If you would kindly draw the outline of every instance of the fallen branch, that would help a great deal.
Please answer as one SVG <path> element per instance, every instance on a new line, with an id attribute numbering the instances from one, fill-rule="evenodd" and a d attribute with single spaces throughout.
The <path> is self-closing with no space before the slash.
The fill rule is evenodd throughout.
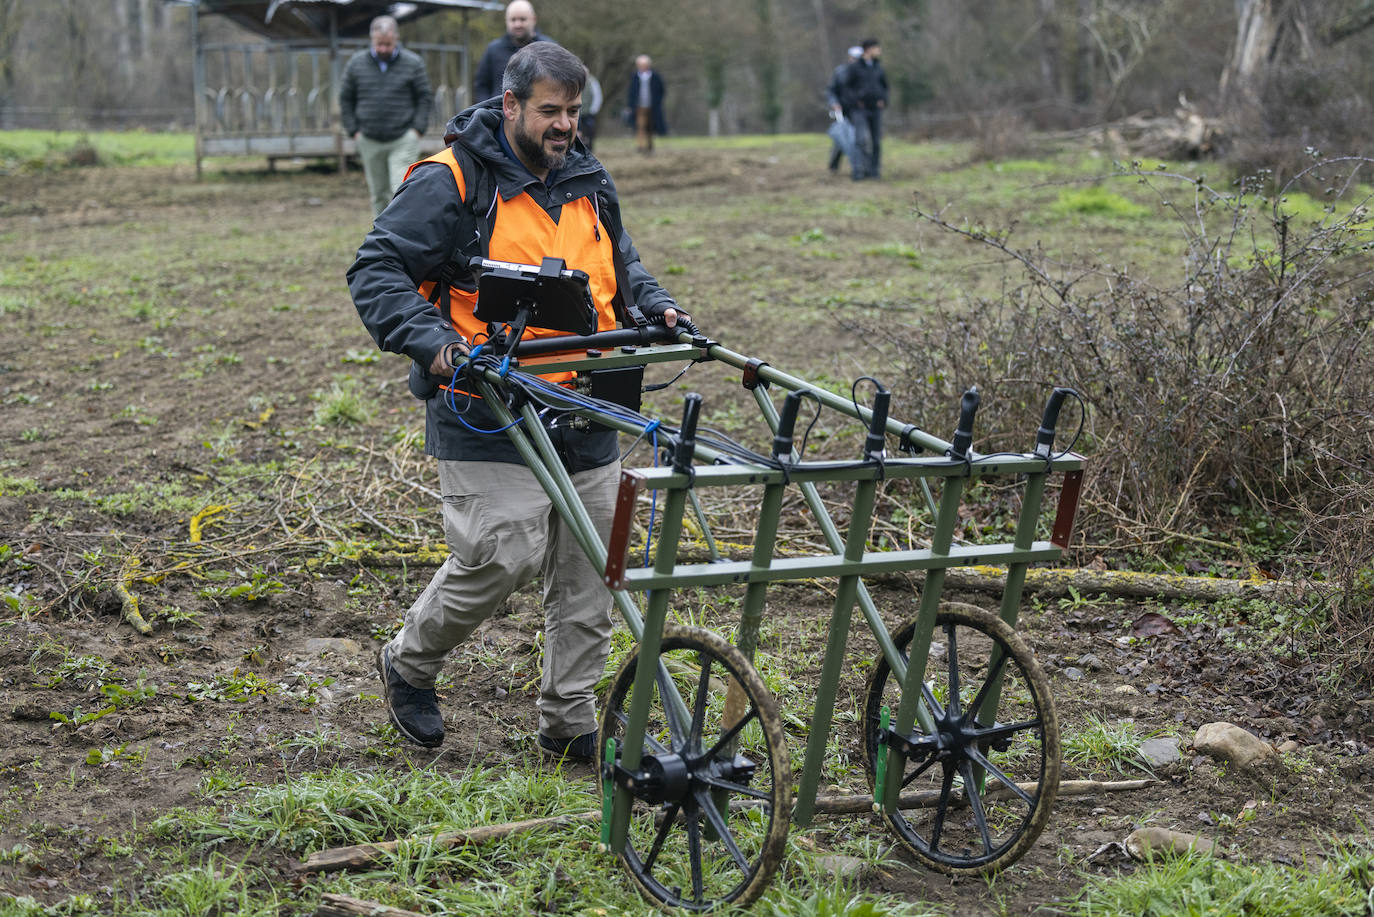
<path id="1" fill-rule="evenodd" d="M 567 826 L 579 822 L 597 820 L 601 815 L 600 810 L 583 812 L 493 825 L 452 832 L 445 832 L 433 837 L 435 847 L 452 847 L 466 844 L 479 845 L 520 832 Z M 390 841 L 327 849 L 312 854 L 294 867 L 297 872 L 329 872 L 365 868 L 396 852 L 403 840 Z"/>
<path id="2" fill-rule="evenodd" d="M 1255 578 L 1244 580 L 1080 568 L 1029 568 L 1025 580 L 1025 590 L 1051 595 L 1068 595 L 1071 589 L 1080 594 L 1104 593 L 1114 595 L 1209 601 L 1227 598 L 1267 598 L 1290 597 L 1301 592 L 1301 587 L 1293 582 Z M 990 566 L 949 567 L 945 585 L 981 591 L 1000 592 L 1005 588 L 1006 568 Z"/>
<path id="3" fill-rule="evenodd" d="M 1027 570 L 1024 587 L 1025 591 L 1063 597 L 1071 592 L 1185 600 L 1213 601 L 1226 598 L 1284 598 L 1300 594 L 1304 588 L 1293 582 L 1255 577 L 1244 580 L 1080 568 L 1033 568 Z M 334 552 L 332 556 L 307 560 L 307 568 L 352 564 L 362 566 L 438 566 L 448 556 L 444 550 L 421 546 L 413 550 Z M 984 592 L 1000 593 L 1005 589 L 1006 568 L 979 565 L 946 568 L 946 586 Z M 709 555 L 704 542 L 685 541 L 679 546 L 678 562 L 703 562 Z M 745 547 L 716 539 L 721 554 L 728 559 L 745 559 L 750 555 Z M 880 574 L 869 579 L 919 583 L 925 578 L 921 570 L 907 574 Z"/>
<path id="4" fill-rule="evenodd" d="M 361 915 L 368 917 L 424 917 L 417 912 L 387 906 L 374 902 L 335 893 L 326 893 L 321 896 L 321 903 L 316 912 L 317 917 L 357 917 Z"/>
<path id="5" fill-rule="evenodd" d="M 1057 796 L 1061 798 L 1102 793 L 1139 790 L 1159 782 L 1152 779 L 1136 779 L 1121 781 L 1072 780 L 1060 782 Z M 873 811 L 873 797 L 866 795 L 836 795 L 817 797 L 814 811 L 818 814 L 861 814 Z M 934 806 L 941 796 L 939 790 L 905 794 L 900 797 L 899 806 L 903 809 L 928 808 Z M 1010 790 L 1000 787 L 984 793 L 981 798 L 985 800 L 995 800 L 1011 795 Z M 1019 788 L 1027 792 L 1034 792 L 1038 785 L 1034 783 L 1018 783 Z M 957 803 L 962 803 L 962 795 L 953 799 Z"/>
<path id="6" fill-rule="evenodd" d="M 492 825 L 436 835 L 432 841 L 437 847 L 451 847 L 466 844 L 478 845 L 524 831 L 561 827 L 577 823 L 600 820 L 600 809 L 564 815 Z M 316 872 L 323 873 L 366 868 L 395 853 L 403 840 L 390 841 L 326 849 L 312 854 L 293 868 L 300 873 Z M 1115 782 L 1082 780 L 1060 782 L 1058 797 L 1079 796 L 1141 789 L 1158 783 L 1150 778 Z M 872 797 L 865 795 L 836 795 L 817 797 L 814 811 L 819 815 L 863 814 L 872 811 Z M 933 806 L 941 796 L 937 790 L 903 795 L 900 801 L 901 808 L 920 808 Z M 983 799 L 998 799 L 1010 793 L 1003 787 L 985 793 Z M 763 803 L 752 799 L 732 802 L 732 808 L 755 807 Z M 1024 790 L 1035 791 L 1037 783 L 1017 784 Z"/>

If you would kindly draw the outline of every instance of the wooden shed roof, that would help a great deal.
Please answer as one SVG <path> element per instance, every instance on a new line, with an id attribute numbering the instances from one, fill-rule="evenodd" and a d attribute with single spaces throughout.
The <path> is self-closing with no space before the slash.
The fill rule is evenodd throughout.
<path id="1" fill-rule="evenodd" d="M 475 10 L 502 11 L 506 4 L 492 0 L 181 0 L 198 7 L 200 13 L 222 15 L 242 26 L 269 39 L 286 41 L 327 39 L 333 29 L 338 37 L 367 37 L 371 20 L 379 15 L 390 14 L 402 23 L 433 13 L 448 10 Z"/>

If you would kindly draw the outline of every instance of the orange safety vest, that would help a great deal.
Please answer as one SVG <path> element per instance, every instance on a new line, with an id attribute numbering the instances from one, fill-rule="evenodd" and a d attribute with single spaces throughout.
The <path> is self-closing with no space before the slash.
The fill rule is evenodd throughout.
<path id="1" fill-rule="evenodd" d="M 589 287 L 598 314 L 597 331 L 616 329 L 616 319 L 612 301 L 618 289 L 611 236 L 599 227 L 598 213 L 591 199 L 584 197 L 563 205 L 558 222 L 529 195 L 523 192 L 508 200 L 497 194 L 494 203 L 496 210 L 486 256 L 494 260 L 539 265 L 544 257 L 563 258 L 570 269 L 582 270 L 589 275 Z M 468 340 L 481 343 L 488 334 L 488 326 L 474 315 L 478 294 L 450 286 L 450 318 L 454 329 Z M 442 163 L 451 169 L 461 197 L 466 200 L 467 191 L 462 169 L 449 147 L 439 153 L 411 166 L 411 170 L 426 162 Z M 566 332 L 530 327 L 525 333 L 525 339 L 566 336 Z M 418 291 L 433 302 L 434 281 L 424 281 Z M 573 378 L 574 372 L 546 374 L 546 378 L 558 382 Z"/>

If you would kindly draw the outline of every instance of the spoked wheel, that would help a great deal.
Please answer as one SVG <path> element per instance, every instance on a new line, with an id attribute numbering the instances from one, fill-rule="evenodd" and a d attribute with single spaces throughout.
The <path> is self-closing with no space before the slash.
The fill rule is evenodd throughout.
<path id="1" fill-rule="evenodd" d="M 665 626 L 659 672 L 650 701 L 641 764 L 630 787 L 633 798 L 626 848 L 620 858 L 630 875 L 646 895 L 667 905 L 702 911 L 726 904 L 744 905 L 756 899 L 767 887 L 783 855 L 791 812 L 791 779 L 783 731 L 775 701 L 752 666 L 736 648 L 710 631 Z M 615 738 L 619 764 L 639 657 L 637 649 L 623 664 L 613 682 L 602 718 L 601 739 Z M 665 680 L 671 680 L 668 701 L 665 705 Z"/>
<path id="2" fill-rule="evenodd" d="M 900 780 L 902 801 L 898 810 L 884 813 L 899 839 L 927 866 L 951 874 L 989 873 L 1015 862 L 1032 845 L 1047 823 L 1058 789 L 1061 751 L 1058 726 L 1046 676 L 1023 640 L 1001 619 L 974 606 L 949 604 L 938 611 L 923 683 L 922 700 L 936 727 L 928 734 L 917 721 L 910 735 L 889 739 L 900 751 L 885 780 Z M 874 779 L 876 757 L 889 751 L 880 741 L 882 707 L 889 706 L 894 730 L 901 688 L 881 654 L 870 677 L 864 705 L 863 737 L 870 782 Z M 912 622 L 893 637 L 902 658 L 906 660 L 916 624 Z"/>

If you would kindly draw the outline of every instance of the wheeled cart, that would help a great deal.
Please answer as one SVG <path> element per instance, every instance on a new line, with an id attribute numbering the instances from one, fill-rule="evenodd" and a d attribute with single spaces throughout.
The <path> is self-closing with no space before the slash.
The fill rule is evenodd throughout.
<path id="1" fill-rule="evenodd" d="M 868 405 L 827 391 L 689 330 L 649 327 L 543 340 L 478 353 L 463 369 L 467 386 L 488 404 L 607 584 L 636 645 L 610 684 L 601 719 L 602 840 L 649 899 L 696 911 L 753 901 L 764 891 L 782 859 L 788 826 L 812 821 L 854 608 L 858 609 L 881 651 L 872 665 L 859 716 L 873 806 L 917 860 L 946 873 L 987 873 L 1013 862 L 1033 844 L 1048 820 L 1059 782 L 1060 736 L 1048 680 L 1015 627 L 1027 566 L 1059 559 L 1070 537 L 1084 463 L 1077 453 L 1053 451 L 1057 416 L 1068 389 L 1055 389 L 1028 453 L 980 455 L 971 448 L 978 393 L 964 394 L 955 433 L 948 441 L 889 416 L 889 393 L 876 384 Z M 770 583 L 818 578 L 838 580 L 804 758 L 795 781 L 776 702 L 752 662 Z M 635 410 L 643 366 L 714 360 L 736 368 L 773 440 L 768 455 L 697 427 L 702 398 L 689 393 L 680 424 L 672 428 Z M 596 423 L 656 441 L 655 466 L 623 469 L 612 533 L 606 542 L 598 536 L 547 433 L 548 423 Z M 1011 542 L 956 545 L 954 536 L 964 490 L 987 477 L 1020 487 L 1020 511 Z M 928 514 L 928 547 L 875 551 L 869 536 L 879 486 L 910 479 Z M 675 590 L 730 584 L 745 587 L 734 643 L 707 629 L 669 624 L 668 611 Z M 734 499 L 756 501 L 757 530 L 748 560 L 719 558 L 698 495 L 709 488 L 732 488 Z M 803 460 L 798 420 L 822 409 L 858 419 L 868 432 L 852 461 Z M 999 614 L 941 601 L 947 569 L 972 564 L 997 564 L 1008 570 Z M 925 583 L 910 622 L 890 633 L 865 585 L 865 576 L 922 570 Z M 809 556 L 778 556 L 779 522 L 788 488 L 798 488 L 828 550 Z M 651 492 L 653 565 L 633 567 L 629 553 Z M 694 516 L 712 552 L 709 561 L 680 563 L 679 545 Z M 850 487 L 853 499 L 843 526 L 826 510 L 820 487 Z M 1041 538 L 1043 498 L 1051 475 L 1063 475 L 1056 514 Z M 592 390 L 548 383 L 538 375 L 570 370 Z M 635 397 L 608 400 L 604 379 Z"/>

